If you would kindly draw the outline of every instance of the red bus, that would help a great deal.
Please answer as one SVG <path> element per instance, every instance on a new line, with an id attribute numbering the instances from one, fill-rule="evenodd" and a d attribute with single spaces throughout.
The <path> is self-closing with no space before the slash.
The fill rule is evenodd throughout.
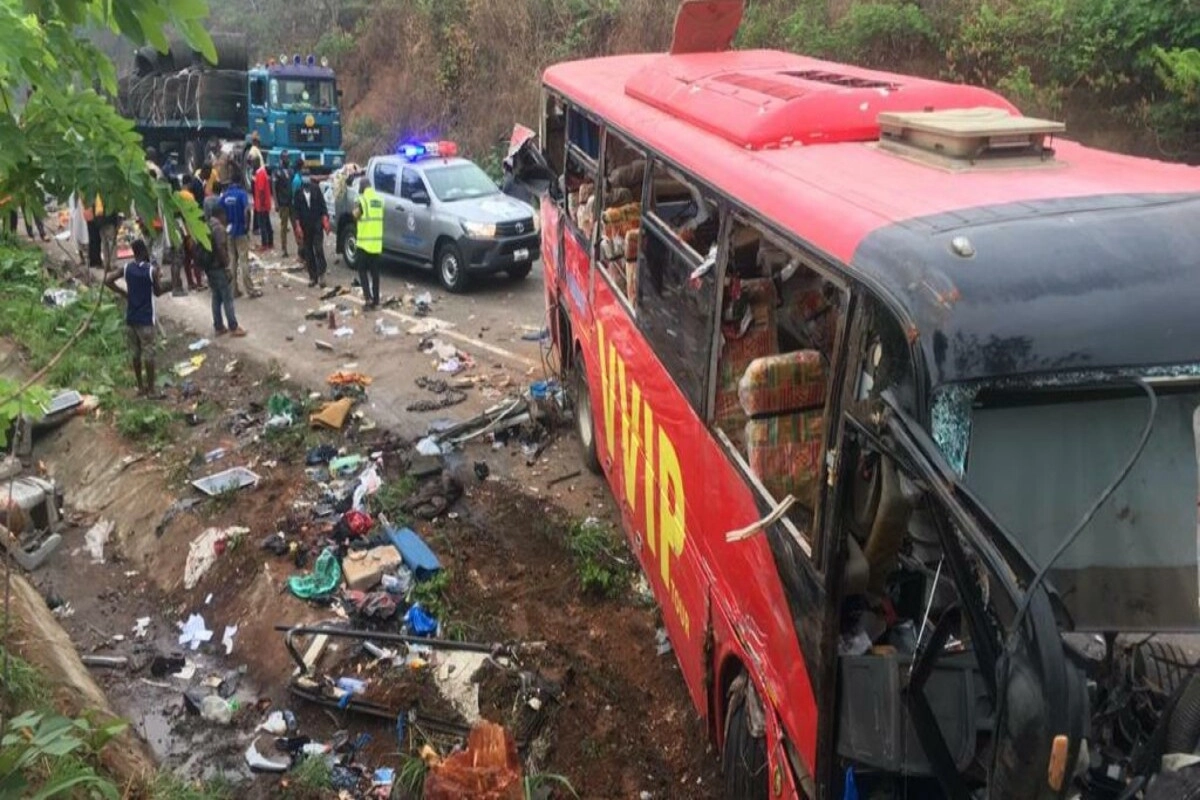
<path id="1" fill-rule="evenodd" d="M 1197 545 L 1197 435 L 1200 413 L 1200 170 L 1092 150 L 1063 138 L 1060 124 L 1027 117 L 991 91 L 771 52 L 729 50 L 742 4 L 692 1 L 681 5 L 671 53 L 606 57 L 555 65 L 545 72 L 540 144 L 550 188 L 541 198 L 545 282 L 553 339 L 574 398 L 583 458 L 608 478 L 632 548 L 653 587 L 689 692 L 721 753 L 727 797 L 1137 797 L 1196 783 L 1186 770 L 1159 773 L 1162 754 L 1195 751 L 1200 740 L 1200 682 L 1180 641 L 1159 634 L 1200 628 Z"/>

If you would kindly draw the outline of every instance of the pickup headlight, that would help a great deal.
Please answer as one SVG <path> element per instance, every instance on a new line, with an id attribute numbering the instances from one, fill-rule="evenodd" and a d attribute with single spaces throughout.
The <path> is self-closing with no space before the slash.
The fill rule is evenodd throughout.
<path id="1" fill-rule="evenodd" d="M 495 237 L 496 231 L 496 225 L 493 223 L 479 223 L 465 221 L 461 223 L 464 230 L 469 236 L 480 238 L 491 238 Z"/>

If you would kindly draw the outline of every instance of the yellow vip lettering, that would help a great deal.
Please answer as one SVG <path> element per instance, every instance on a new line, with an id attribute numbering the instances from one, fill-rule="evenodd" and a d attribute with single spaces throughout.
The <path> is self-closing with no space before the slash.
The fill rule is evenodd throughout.
<path id="1" fill-rule="evenodd" d="M 677 557 L 682 553 L 685 536 L 685 505 L 679 460 L 675 447 L 665 432 L 660 429 L 658 439 L 657 479 L 659 486 L 659 535 L 662 541 L 659 555 L 661 573 L 664 584 L 670 586 L 670 563 L 673 557 Z"/>
<path id="2" fill-rule="evenodd" d="M 615 373 L 620 369 L 623 384 L 624 368 L 617 355 L 615 346 L 611 345 L 606 338 L 603 324 L 597 322 L 597 336 L 599 348 L 601 375 L 601 385 L 607 452 L 611 458 L 615 452 L 615 424 L 616 386 Z"/>
<path id="3" fill-rule="evenodd" d="M 618 373 L 618 390 L 622 405 L 621 417 L 622 425 L 623 468 L 625 487 L 625 497 L 632 513 L 637 511 L 636 481 L 638 477 L 641 445 L 646 437 L 639 430 L 642 402 L 640 387 L 630 378 L 627 393 L 626 380 L 626 371 L 622 368 Z"/>
<path id="4" fill-rule="evenodd" d="M 646 466 L 643 484 L 645 531 L 646 540 L 650 545 L 652 554 L 657 551 L 656 542 L 656 528 L 654 495 L 656 482 L 654 473 L 655 457 L 655 438 L 653 434 L 655 423 L 653 412 L 649 403 L 643 401 L 643 434 L 642 439 L 645 448 L 644 461 Z"/>

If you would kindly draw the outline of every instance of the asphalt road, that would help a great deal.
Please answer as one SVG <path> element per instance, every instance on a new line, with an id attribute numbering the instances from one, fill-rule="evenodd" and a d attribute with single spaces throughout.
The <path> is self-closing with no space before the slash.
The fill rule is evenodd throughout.
<path id="1" fill-rule="evenodd" d="M 466 294 L 454 295 L 442 290 L 433 272 L 386 261 L 382 267 L 381 296 L 401 298 L 401 304 L 364 314 L 359 289 L 323 302 L 320 295 L 339 285 L 349 290 L 356 276 L 328 247 L 327 290 L 307 287 L 307 276 L 292 256 L 285 259 L 277 252 L 262 257 L 263 269 L 256 273 L 265 293 L 259 298 L 244 297 L 236 302 L 237 320 L 250 334 L 243 339 L 223 338 L 223 347 L 267 361 L 277 360 L 281 370 L 302 383 L 319 386 L 334 371 L 350 368 L 374 378 L 366 413 L 406 438 L 424 435 L 431 420 L 442 418 L 464 419 L 494 404 L 504 395 L 545 376 L 538 342 L 521 338 L 542 328 L 545 315 L 541 263 L 522 281 L 514 283 L 502 275 L 480 277 Z M 208 291 L 190 293 L 185 297 L 164 296 L 158 303 L 159 314 L 199 332 L 212 332 L 211 303 Z M 465 391 L 466 401 L 445 410 L 412 412 L 406 409 L 416 401 L 436 401 L 439 396 L 415 384 L 419 378 L 477 381 Z M 438 371 L 439 357 L 419 350 L 420 342 L 431 339 L 453 346 L 475 363 L 455 377 Z M 306 319 L 306 314 L 329 302 L 338 305 L 337 324 L 354 332 L 339 338 L 325 320 Z M 427 316 L 419 317 L 412 300 L 427 292 L 433 297 Z M 385 336 L 375 331 L 377 319 L 399 331 Z M 439 328 L 436 332 L 412 333 L 416 326 Z M 317 340 L 334 346 L 332 351 L 317 348 Z"/>

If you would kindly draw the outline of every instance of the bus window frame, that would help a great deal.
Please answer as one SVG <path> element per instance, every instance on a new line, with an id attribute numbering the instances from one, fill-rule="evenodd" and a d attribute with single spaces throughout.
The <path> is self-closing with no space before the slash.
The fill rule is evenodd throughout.
<path id="1" fill-rule="evenodd" d="M 847 399 L 846 372 L 850 358 L 857 358 L 846 349 L 857 320 L 855 297 L 856 283 L 842 275 L 829 261 L 816 255 L 767 221 L 744 207 L 723 198 L 726 208 L 718 244 L 718 314 L 721 306 L 734 224 L 755 228 L 765 240 L 801 262 L 801 266 L 836 288 L 840 298 L 838 312 L 840 320 L 829 358 L 827 388 L 824 409 L 824 429 L 818 493 L 807 530 L 803 530 L 787 515 L 778 521 L 807 555 L 818 575 L 824 576 L 826 564 L 820 557 L 827 548 L 825 541 L 831 503 L 828 488 L 836 476 L 840 455 L 841 415 Z M 716 395 L 719 388 L 719 363 L 721 327 L 718 323 L 714 328 L 710 374 L 709 412 L 705 417 L 706 428 L 720 443 L 726 457 L 752 488 L 758 500 L 773 507 L 783 500 L 772 496 L 750 466 L 745 456 L 716 423 Z"/>
<path id="2" fill-rule="evenodd" d="M 642 184 L 643 201 L 647 184 L 646 176 L 650 173 L 651 156 L 649 150 L 613 126 L 605 124 L 601 128 L 601 154 L 598 176 L 600 210 L 601 216 L 607 206 L 607 167 L 608 147 L 610 136 L 619 139 L 626 148 L 637 153 L 646 160 L 647 166 Z M 628 297 L 626 288 L 618 286 L 606 269 L 597 269 L 595 262 L 601 261 L 599 247 L 602 221 L 602 216 L 597 225 L 596 247 L 593 260 L 593 274 L 589 291 L 589 300 L 595 302 L 595 273 L 602 273 L 602 279 L 607 282 L 611 291 L 619 297 L 619 301 L 632 320 L 636 320 L 638 316 L 634 298 Z M 645 232 L 640 214 L 638 225 L 639 237 L 639 256 L 640 254 L 640 241 Z"/>
<path id="3" fill-rule="evenodd" d="M 643 204 L 641 213 L 638 262 L 637 297 L 631 301 L 638 330 L 650 350 L 661 363 L 677 389 L 702 422 L 708 419 L 712 410 L 712 384 L 715 378 L 713 367 L 715 334 L 719 327 L 721 287 L 719 281 L 723 275 L 723 266 L 719 255 L 711 277 L 714 282 L 712 302 L 705 323 L 708 327 L 706 340 L 709 351 L 702 382 L 698 392 L 698 403 L 693 402 L 692 392 L 684 387 L 676 374 L 668 367 L 655 342 L 647 336 L 645 325 L 648 316 L 642 312 L 643 296 L 648 284 L 646 248 L 651 236 L 658 238 L 694 269 L 705 260 L 670 227 L 668 223 L 652 211 L 652 191 L 654 176 L 661 167 L 677 179 L 682 179 L 696 188 L 707 200 L 711 200 L 718 216 L 718 244 L 723 240 L 729 218 L 720 194 L 701 181 L 687 177 L 688 173 L 656 153 L 647 150 L 648 159 L 643 185 Z"/>

